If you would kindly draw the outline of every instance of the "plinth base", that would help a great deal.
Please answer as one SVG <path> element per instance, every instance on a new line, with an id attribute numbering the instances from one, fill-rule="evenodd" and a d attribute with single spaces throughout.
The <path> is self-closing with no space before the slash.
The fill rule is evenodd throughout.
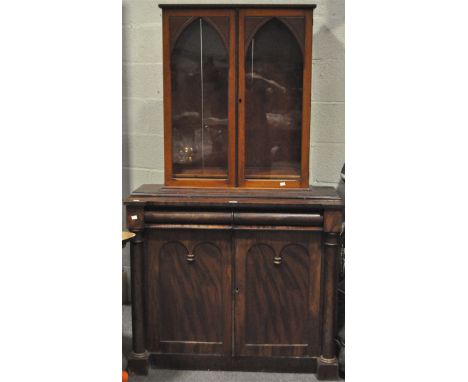
<path id="1" fill-rule="evenodd" d="M 339 375 L 338 362 L 336 358 L 326 359 L 328 358 L 319 357 L 317 360 L 317 371 L 316 375 L 318 380 L 335 380 L 339 379 Z"/>
<path id="2" fill-rule="evenodd" d="M 128 358 L 128 364 L 127 368 L 129 372 L 129 373 L 133 374 L 142 375 L 146 375 L 148 374 L 149 364 L 149 355 L 148 351 L 143 353 L 131 353 Z"/>

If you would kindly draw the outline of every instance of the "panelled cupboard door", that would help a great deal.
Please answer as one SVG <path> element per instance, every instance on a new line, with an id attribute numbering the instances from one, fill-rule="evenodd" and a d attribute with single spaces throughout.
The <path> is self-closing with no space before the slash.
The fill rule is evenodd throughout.
<path id="1" fill-rule="evenodd" d="M 235 109 L 236 105 L 235 92 L 235 11 L 224 9 L 218 10 L 208 9 L 192 10 L 165 10 L 163 17 L 164 93 L 165 153 L 165 166 L 166 186 L 233 186 L 235 182 Z"/>
<path id="2" fill-rule="evenodd" d="M 238 50 L 239 86 L 239 106 L 238 110 L 239 138 L 239 185 L 243 187 L 267 187 L 271 188 L 294 187 L 307 187 L 309 174 L 309 135 L 310 125 L 312 14 L 311 10 L 289 9 L 240 9 L 239 14 L 239 46 Z"/>
<path id="3" fill-rule="evenodd" d="M 256 356 L 299 357 L 318 356 L 321 350 L 320 327 L 320 281 L 321 259 L 321 232 L 289 232 L 285 233 L 277 232 L 258 231 L 252 232 L 241 231 L 235 233 L 235 258 L 236 276 L 235 283 L 237 295 L 235 305 L 235 345 L 236 355 L 245 356 Z"/>
<path id="4" fill-rule="evenodd" d="M 147 347 L 149 351 L 167 353 L 218 354 L 231 354 L 232 321 L 231 256 L 231 243 L 230 234 L 224 231 L 168 230 L 149 230 L 145 239 L 147 243 L 147 283 L 148 287 L 147 306 Z"/>

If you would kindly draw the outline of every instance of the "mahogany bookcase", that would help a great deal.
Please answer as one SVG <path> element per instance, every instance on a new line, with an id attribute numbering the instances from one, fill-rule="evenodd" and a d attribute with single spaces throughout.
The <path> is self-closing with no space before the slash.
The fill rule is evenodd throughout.
<path id="1" fill-rule="evenodd" d="M 136 235 L 131 244 L 133 350 L 128 365 L 130 372 L 145 374 L 151 361 L 158 367 L 205 369 L 299 371 L 316 372 L 320 379 L 337 378 L 338 370 L 334 344 L 338 242 L 344 203 L 332 187 L 309 187 L 309 142 L 311 103 L 312 24 L 314 5 L 286 6 L 230 5 L 162 5 L 163 15 L 165 185 L 142 185 L 125 200 L 128 229 Z"/>

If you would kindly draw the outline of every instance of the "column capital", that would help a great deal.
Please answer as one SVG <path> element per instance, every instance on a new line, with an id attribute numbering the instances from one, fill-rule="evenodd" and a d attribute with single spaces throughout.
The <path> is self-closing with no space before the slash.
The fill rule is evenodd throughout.
<path id="1" fill-rule="evenodd" d="M 135 237 L 132 238 L 131 241 L 132 244 L 140 244 L 144 243 L 144 232 L 145 231 L 137 229 L 139 230 L 132 229 L 131 232 L 135 233 Z"/>
<path id="2" fill-rule="evenodd" d="M 333 247 L 338 246 L 338 234 L 333 232 L 326 232 L 325 235 L 324 245 L 329 247 Z"/>

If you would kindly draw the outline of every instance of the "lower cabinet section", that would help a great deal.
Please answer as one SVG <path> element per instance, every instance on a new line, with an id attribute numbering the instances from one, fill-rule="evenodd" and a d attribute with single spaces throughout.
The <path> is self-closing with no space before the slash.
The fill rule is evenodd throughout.
<path id="1" fill-rule="evenodd" d="M 315 372 L 318 379 L 337 379 L 338 373 L 335 343 L 336 301 L 339 249 L 338 235 L 341 229 L 343 217 L 343 202 L 334 189 L 325 187 L 283 190 L 234 189 L 168 187 L 156 185 L 143 185 L 126 200 L 127 228 L 136 235 L 130 242 L 132 307 L 132 352 L 129 356 L 128 370 L 132 373 L 146 374 L 150 364 L 159 368 L 293 372 Z"/>
<path id="2" fill-rule="evenodd" d="M 161 354 L 212 355 L 269 357 L 315 357 L 320 355 L 321 347 L 320 325 L 321 251 L 322 235 L 321 231 L 253 231 L 163 229 L 145 231 L 146 264 L 145 268 L 146 298 L 146 345 L 148 351 Z"/>

